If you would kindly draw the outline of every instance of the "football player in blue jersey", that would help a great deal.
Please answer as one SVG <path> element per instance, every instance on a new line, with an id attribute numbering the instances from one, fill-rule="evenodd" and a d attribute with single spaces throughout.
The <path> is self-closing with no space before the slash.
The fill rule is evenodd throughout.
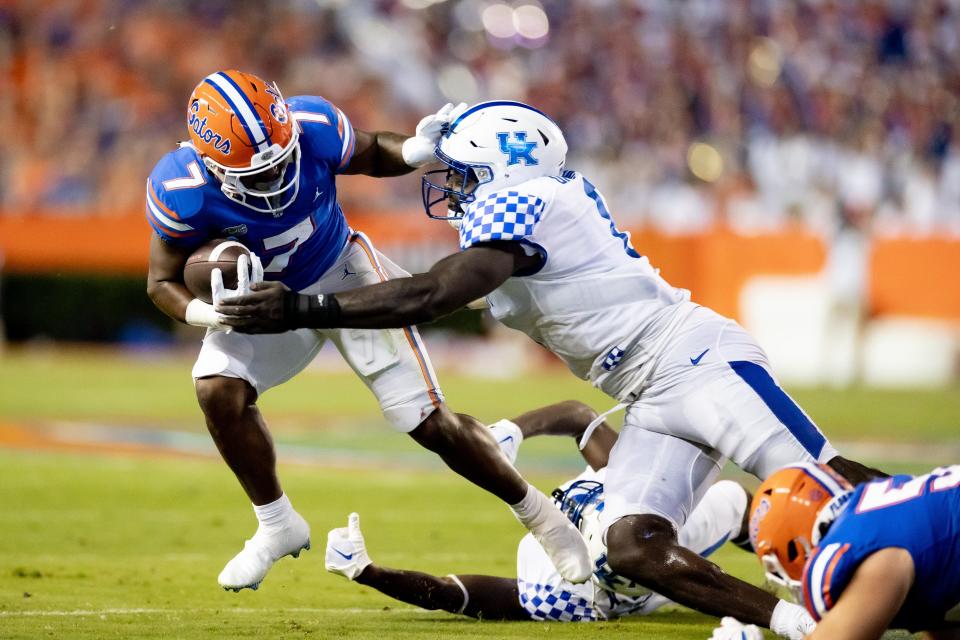
<path id="1" fill-rule="evenodd" d="M 960 465 L 935 469 L 929 474 L 917 476 L 899 475 L 853 487 L 828 467 L 807 463 L 790 466 L 770 476 L 759 488 L 752 504 L 748 533 L 770 581 L 790 589 L 819 623 L 809 640 L 876 640 L 890 627 L 927 632 L 927 638 L 942 640 L 960 638 Z M 739 629 L 735 620 L 724 621 L 728 631 L 746 633 L 745 638 L 762 638 L 757 631 Z M 714 634 L 719 638 L 740 638 L 740 635 Z"/>
<path id="2" fill-rule="evenodd" d="M 301 371 L 329 339 L 377 398 L 385 416 L 394 427 L 441 456 L 453 470 L 507 502 L 545 548 L 562 574 L 573 582 L 584 582 L 591 574 L 586 546 L 578 531 L 544 494 L 527 484 L 503 456 L 483 424 L 448 409 L 419 334 L 413 325 L 384 330 L 293 330 L 273 335 L 254 336 L 230 331 L 212 305 L 193 297 L 183 283 L 183 268 L 190 253 L 212 238 L 232 238 L 253 251 L 254 273 L 303 294 L 342 291 L 407 275 L 377 251 L 366 236 L 349 228 L 337 200 L 335 177 L 339 174 L 362 174 L 377 177 L 402 175 L 430 161 L 442 128 L 465 108 L 449 105 L 421 121 L 414 136 L 356 130 L 342 111 L 320 96 L 297 96 L 285 101 L 277 87 L 251 74 L 233 70 L 211 73 L 195 88 L 186 105 L 190 140 L 161 158 L 147 180 L 146 216 L 154 232 L 150 247 L 148 294 L 159 309 L 178 321 L 209 328 L 192 371 L 199 403 L 218 449 L 251 500 L 259 525 L 255 534 L 221 572 L 218 582 L 226 589 L 256 588 L 276 560 L 309 547 L 309 526 L 292 507 L 277 478 L 273 443 L 256 403 L 261 394 Z M 243 290 L 223 291 L 215 271 L 212 285 L 215 301 Z"/>

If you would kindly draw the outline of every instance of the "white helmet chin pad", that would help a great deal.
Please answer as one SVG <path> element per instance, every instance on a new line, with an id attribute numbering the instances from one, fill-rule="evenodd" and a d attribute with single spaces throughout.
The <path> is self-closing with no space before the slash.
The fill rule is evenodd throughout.
<path id="1" fill-rule="evenodd" d="M 426 173 L 423 178 L 423 200 L 429 217 L 445 219 L 458 217 L 456 210 L 493 192 L 543 176 L 561 175 L 566 158 L 567 145 L 562 132 L 553 120 L 535 108 L 519 102 L 507 101 L 492 101 L 478 104 L 467 110 L 451 124 L 437 146 L 435 155 L 447 168 Z M 445 207 L 447 215 L 433 215 L 430 207 L 452 198 L 460 207 Z M 452 188 L 445 183 L 451 171 L 462 175 L 459 188 Z M 444 184 L 430 180 L 430 176 L 444 177 Z"/>

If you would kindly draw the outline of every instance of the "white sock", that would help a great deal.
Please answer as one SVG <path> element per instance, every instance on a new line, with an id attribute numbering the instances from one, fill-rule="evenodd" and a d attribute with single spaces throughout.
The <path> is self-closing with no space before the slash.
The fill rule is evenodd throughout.
<path id="1" fill-rule="evenodd" d="M 252 505 L 259 523 L 263 527 L 274 527 L 282 525 L 293 511 L 292 504 L 284 492 L 278 499 L 270 503 L 263 505 Z"/>
<path id="2" fill-rule="evenodd" d="M 779 635 L 794 640 L 801 640 L 815 629 L 816 624 L 805 608 L 781 599 L 776 606 L 771 617 L 770 629 Z"/>
<path id="3" fill-rule="evenodd" d="M 517 518 L 524 524 L 528 523 L 539 515 L 542 505 L 540 498 L 542 494 L 534 487 L 528 483 L 527 487 L 527 491 L 522 501 L 510 506 Z"/>

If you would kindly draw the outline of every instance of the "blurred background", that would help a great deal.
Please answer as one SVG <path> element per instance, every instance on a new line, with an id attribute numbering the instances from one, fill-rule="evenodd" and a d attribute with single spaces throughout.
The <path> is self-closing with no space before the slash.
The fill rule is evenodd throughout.
<path id="1" fill-rule="evenodd" d="M 694 299 L 740 320 L 761 340 L 783 379 L 802 385 L 945 385 L 956 379 L 960 314 L 960 7 L 960 0 L 803 0 L 685 0 L 287 0 L 269 3 L 239 0 L 10 0 L 0 3 L 0 122 L 7 135 L 0 138 L 0 308 L 9 344 L 48 344 L 53 341 L 118 343 L 139 346 L 196 344 L 197 333 L 166 321 L 143 294 L 149 228 L 144 219 L 144 180 L 155 162 L 185 136 L 185 104 L 194 84 L 213 69 L 237 67 L 276 80 L 285 94 L 319 93 L 340 106 L 358 128 L 411 132 L 419 118 L 449 100 L 522 99 L 554 116 L 566 133 L 571 150 L 568 165 L 586 174 L 604 193 L 619 224 L 672 283 L 692 290 Z M 340 178 L 340 198 L 352 226 L 366 231 L 383 251 L 411 270 L 422 270 L 455 247 L 453 233 L 422 215 L 416 177 L 392 179 Z M 479 335 L 517 372 L 544 362 L 523 340 L 510 339 L 473 314 L 444 325 Z M 469 346 L 457 341 L 453 360 Z"/>

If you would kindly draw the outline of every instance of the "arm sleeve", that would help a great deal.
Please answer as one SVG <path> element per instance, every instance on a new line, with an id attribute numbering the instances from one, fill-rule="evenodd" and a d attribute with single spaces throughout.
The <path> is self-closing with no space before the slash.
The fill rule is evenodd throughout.
<path id="1" fill-rule="evenodd" d="M 342 171 L 349 163 L 353 155 L 355 144 L 354 130 L 348 117 L 337 107 L 322 97 L 316 96 L 296 96 L 289 101 L 289 108 L 307 142 L 304 146 L 305 152 L 310 153 L 313 159 L 327 165 L 335 173 Z"/>
<path id="2" fill-rule="evenodd" d="M 479 243 L 494 241 L 523 241 L 533 234 L 545 207 L 545 202 L 537 196 L 516 191 L 505 190 L 494 193 L 479 201 L 473 203 L 469 206 L 460 226 L 459 237 L 460 248 L 464 250 Z"/>

